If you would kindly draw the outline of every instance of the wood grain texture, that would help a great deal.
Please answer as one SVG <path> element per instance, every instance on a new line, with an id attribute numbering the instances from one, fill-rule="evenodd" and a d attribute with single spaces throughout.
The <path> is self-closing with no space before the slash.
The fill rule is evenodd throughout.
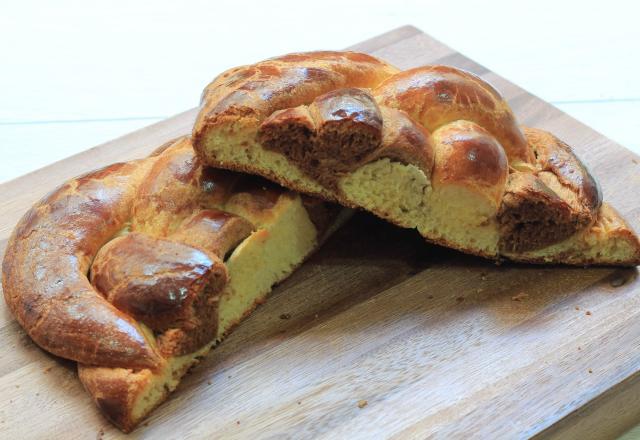
<path id="1" fill-rule="evenodd" d="M 412 231 L 402 230 L 360 213 L 302 268 L 275 290 L 271 299 L 261 307 L 184 380 L 177 393 L 129 438 L 416 438 L 435 437 L 524 438 L 528 437 L 605 438 L 619 434 L 640 417 L 640 285 L 636 269 L 541 267 L 506 264 L 499 265 L 426 244 Z M 77 379 L 74 364 L 48 355 L 31 342 L 0 302 L 0 438 L 125 438 L 99 415 Z M 471 70 L 494 84 L 509 101 L 522 122 L 550 130 L 575 147 L 601 183 L 606 197 L 638 230 L 640 225 L 640 158 L 492 72 L 411 27 L 404 27 L 352 47 L 369 52 L 404 68 L 433 63 L 445 63 Z M 31 204 L 65 179 L 107 164 L 143 156 L 168 139 L 189 132 L 196 112 L 191 110 L 0 186 L 0 253 L 15 223 Z"/>

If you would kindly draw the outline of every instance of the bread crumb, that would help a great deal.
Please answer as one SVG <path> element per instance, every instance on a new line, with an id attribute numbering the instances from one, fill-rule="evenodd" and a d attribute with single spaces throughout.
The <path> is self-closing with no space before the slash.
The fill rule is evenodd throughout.
<path id="1" fill-rule="evenodd" d="M 579 346 L 578 345 L 578 350 L 581 351 L 581 347 Z"/>
<path id="2" fill-rule="evenodd" d="M 580 310 L 580 307 L 579 306 L 575 306 L 575 310 L 578 311 Z"/>
<path id="3" fill-rule="evenodd" d="M 279 318 L 283 320 L 287 320 L 291 318 L 291 314 L 287 313 L 284 313 L 280 315 Z"/>
<path id="4" fill-rule="evenodd" d="M 44 372 L 45 374 L 51 371 L 52 370 L 52 366 L 50 366 L 46 368 L 45 367 Z"/>
<path id="5" fill-rule="evenodd" d="M 522 301 L 528 298 L 528 294 L 524 293 L 526 292 L 521 292 L 510 298 L 514 301 Z"/>
<path id="6" fill-rule="evenodd" d="M 457 297 L 456 300 L 458 302 L 463 302 L 465 298 L 461 296 L 462 297 Z"/>
<path id="7" fill-rule="evenodd" d="M 235 424 L 240 425 L 240 421 L 239 420 L 235 422 L 237 423 Z"/>
<path id="8" fill-rule="evenodd" d="M 314 315 L 314 319 L 317 319 L 318 318 L 318 314 L 317 313 Z"/>
<path id="9" fill-rule="evenodd" d="M 589 369 L 588 371 L 590 374 L 593 373 L 592 369 Z"/>
<path id="10" fill-rule="evenodd" d="M 435 297 L 432 295 L 427 295 L 427 299 L 432 299 Z"/>
<path id="11" fill-rule="evenodd" d="M 482 281 L 484 281 L 488 278 L 487 277 L 486 273 L 481 273 L 481 277 L 480 277 Z"/>
<path id="12" fill-rule="evenodd" d="M 16 389 L 20 388 L 20 385 L 15 385 L 15 388 L 18 388 Z"/>
<path id="13" fill-rule="evenodd" d="M 368 404 L 367 400 L 359 400 L 357 406 L 361 409 L 367 406 Z"/>
<path id="14" fill-rule="evenodd" d="M 300 405 L 301 405 L 301 401 L 298 401 L 297 404 Z"/>
<path id="15" fill-rule="evenodd" d="M 633 160 L 632 158 L 632 162 L 635 164 L 639 164 L 640 162 L 638 160 L 634 158 Z"/>
<path id="16" fill-rule="evenodd" d="M 585 311 L 587 312 L 585 313 L 587 316 L 591 316 L 593 314 L 589 311 Z"/>
<path id="17" fill-rule="evenodd" d="M 208 385 L 212 385 L 212 381 L 210 380 L 208 380 L 207 383 Z"/>

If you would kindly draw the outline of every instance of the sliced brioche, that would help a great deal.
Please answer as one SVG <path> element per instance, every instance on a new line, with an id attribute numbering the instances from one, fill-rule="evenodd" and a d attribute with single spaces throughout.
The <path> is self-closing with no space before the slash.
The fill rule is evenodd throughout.
<path id="1" fill-rule="evenodd" d="M 602 195 L 595 179 L 567 145 L 546 131 L 519 126 L 509 106 L 494 88 L 475 75 L 449 66 L 427 66 L 401 72 L 382 61 L 365 55 L 346 52 L 321 52 L 289 55 L 234 69 L 215 79 L 205 91 L 193 134 L 195 149 L 204 162 L 214 166 L 261 175 L 287 187 L 356 208 L 362 208 L 403 227 L 416 228 L 427 240 L 485 257 L 544 263 L 640 265 L 640 242 L 636 234 L 612 208 L 602 203 Z M 313 75 L 299 75 L 301 71 L 313 71 Z"/>

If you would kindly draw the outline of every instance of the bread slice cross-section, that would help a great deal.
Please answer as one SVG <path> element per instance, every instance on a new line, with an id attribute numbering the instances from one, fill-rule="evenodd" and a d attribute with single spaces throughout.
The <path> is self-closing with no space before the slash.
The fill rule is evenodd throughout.
<path id="1" fill-rule="evenodd" d="M 539 263 L 634 265 L 640 264 L 640 242 L 636 234 L 612 207 L 604 203 L 596 180 L 567 144 L 544 130 L 520 126 L 508 104 L 491 85 L 471 73 L 449 66 L 427 66 L 401 71 L 379 59 L 364 54 L 349 52 L 315 52 L 289 55 L 229 70 L 216 78 L 203 92 L 200 112 L 193 131 L 194 147 L 204 162 L 214 166 L 261 175 L 291 189 L 366 210 L 400 226 L 414 228 L 429 241 L 485 257 Z"/>

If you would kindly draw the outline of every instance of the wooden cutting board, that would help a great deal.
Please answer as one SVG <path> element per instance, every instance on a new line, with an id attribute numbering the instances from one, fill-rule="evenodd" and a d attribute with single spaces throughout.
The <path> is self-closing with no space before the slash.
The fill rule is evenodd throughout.
<path id="1" fill-rule="evenodd" d="M 521 438 L 528 437 L 599 438 L 615 436 L 640 419 L 640 282 L 634 269 L 542 267 L 492 263 L 426 244 L 412 231 L 399 229 L 361 213 L 331 239 L 322 250 L 275 291 L 269 301 L 261 307 L 184 380 L 177 393 L 129 438 L 415 438 L 436 437 Z M 99 415 L 76 377 L 75 364 L 49 356 L 32 343 L 0 301 L 0 438 L 125 438 Z M 506 97 L 523 123 L 552 130 L 575 148 L 600 181 L 606 198 L 640 231 L 640 164 L 637 156 L 499 76 L 412 27 L 404 27 L 351 47 L 379 56 L 404 69 L 430 63 L 452 64 L 472 71 L 494 84 Z M 142 157 L 166 140 L 189 132 L 197 110 L 192 110 L 92 149 L 0 186 L 0 253 L 15 223 L 33 202 L 66 179 L 112 162 Z"/>

